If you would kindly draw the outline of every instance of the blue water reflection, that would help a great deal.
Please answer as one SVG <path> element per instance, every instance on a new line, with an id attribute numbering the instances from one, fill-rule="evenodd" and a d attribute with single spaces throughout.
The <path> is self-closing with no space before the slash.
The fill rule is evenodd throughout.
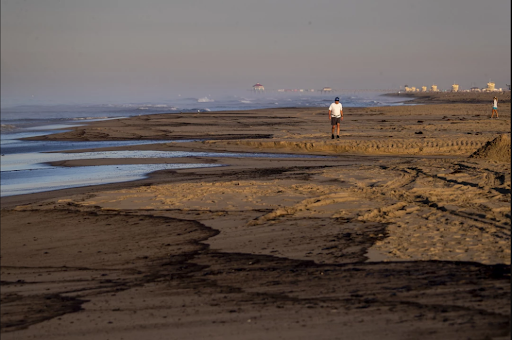
<path id="1" fill-rule="evenodd" d="M 1 197 L 42 192 L 70 188 L 112 183 L 131 181 L 146 178 L 148 173 L 160 170 L 175 169 L 212 167 L 219 165 L 205 164 L 135 164 L 133 165 L 116 165 L 77 167 L 66 168 L 64 167 L 53 167 L 35 170 L 24 170 L 18 171 L 2 172 L 1 179 Z"/>

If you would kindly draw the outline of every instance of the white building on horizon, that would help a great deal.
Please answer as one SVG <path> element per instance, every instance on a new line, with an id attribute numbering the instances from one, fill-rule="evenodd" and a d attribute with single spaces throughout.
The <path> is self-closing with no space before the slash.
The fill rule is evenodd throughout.
<path id="1" fill-rule="evenodd" d="M 265 90 L 263 85 L 259 83 L 255 83 L 257 84 L 253 85 L 253 90 L 256 91 L 263 91 Z"/>

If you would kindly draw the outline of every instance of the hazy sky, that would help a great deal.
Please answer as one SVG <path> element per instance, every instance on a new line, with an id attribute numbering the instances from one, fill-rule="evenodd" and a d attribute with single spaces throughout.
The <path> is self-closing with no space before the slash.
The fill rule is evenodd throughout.
<path id="1" fill-rule="evenodd" d="M 326 86 L 341 89 L 368 89 L 397 88 L 404 85 L 417 86 L 437 84 L 440 88 L 449 88 L 455 81 L 463 88 L 474 86 L 484 87 L 490 79 L 500 88 L 510 83 L 511 63 L 511 0 L 281 0 L 5 0 L 1 0 L 1 92 L 2 106 L 38 102 L 67 103 L 156 101 L 175 97 L 179 94 L 203 95 L 211 93 L 250 89 L 257 81 L 269 88 L 320 88 Z"/>

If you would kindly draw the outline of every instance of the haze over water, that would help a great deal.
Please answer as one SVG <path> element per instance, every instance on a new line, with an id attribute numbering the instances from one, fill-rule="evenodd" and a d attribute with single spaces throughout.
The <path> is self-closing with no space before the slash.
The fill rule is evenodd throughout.
<path id="1" fill-rule="evenodd" d="M 448 89 L 455 81 L 461 88 L 482 87 L 490 80 L 499 88 L 510 84 L 510 21 L 510 0 L 458 0 L 436 1 L 406 0 L 335 1 L 325 0 L 240 1 L 234 0 L 203 1 L 131 0 L 65 0 L 2 0 L 1 23 L 1 108 L 18 105 L 44 104 L 161 102 L 170 98 L 228 94 L 249 89 L 258 81 L 268 89 L 291 88 L 396 89 L 406 84 L 417 87 L 436 85 L 441 89 Z"/>
<path id="2" fill-rule="evenodd" d="M 160 113 L 201 112 L 227 110 L 239 110 L 286 107 L 322 107 L 327 108 L 337 94 L 315 94 L 311 93 L 305 94 L 295 94 L 271 92 L 267 93 L 257 93 L 246 91 L 239 95 L 213 95 L 207 94 L 194 97 L 180 97 L 158 102 L 91 104 L 57 105 L 24 105 L 4 108 L 1 115 L 2 133 L 18 132 L 27 128 L 33 130 L 43 126 L 42 130 L 49 130 L 53 124 L 75 124 L 96 119 L 102 119 Z M 352 93 L 339 96 L 344 107 L 355 107 L 389 105 L 401 105 L 400 99 L 383 96 L 379 93 Z"/>

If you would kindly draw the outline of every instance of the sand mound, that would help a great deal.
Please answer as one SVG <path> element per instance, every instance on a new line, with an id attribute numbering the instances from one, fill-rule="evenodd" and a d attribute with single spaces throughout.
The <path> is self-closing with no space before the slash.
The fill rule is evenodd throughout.
<path id="1" fill-rule="evenodd" d="M 483 158 L 496 161 L 503 162 L 510 162 L 511 158 L 511 140 L 509 135 L 503 134 L 491 141 L 489 141 L 470 156 L 470 158 Z"/>

